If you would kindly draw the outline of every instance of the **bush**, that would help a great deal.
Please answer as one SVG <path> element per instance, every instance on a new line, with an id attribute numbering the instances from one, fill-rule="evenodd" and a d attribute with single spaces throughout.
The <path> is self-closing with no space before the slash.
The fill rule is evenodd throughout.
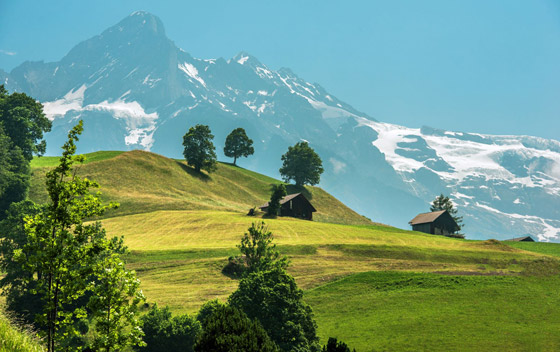
<path id="1" fill-rule="evenodd" d="M 173 317 L 168 306 L 160 310 L 155 303 L 151 310 L 141 318 L 142 322 L 142 328 L 145 334 L 144 339 L 146 346 L 137 348 L 138 351 L 153 352 L 170 352 L 175 351 L 188 352 L 192 351 L 197 338 L 201 331 L 201 324 L 195 319 L 187 314 Z"/>
<path id="2" fill-rule="evenodd" d="M 233 307 L 221 305 L 215 309 L 209 317 L 205 320 L 206 324 L 203 332 L 195 347 L 195 351 L 200 352 L 268 352 L 278 351 L 277 347 L 270 339 L 265 331 L 257 321 L 252 321 L 241 311 Z"/>
<path id="3" fill-rule="evenodd" d="M 227 276 L 231 278 L 237 278 L 241 277 L 246 270 L 246 268 L 243 259 L 239 257 L 234 256 L 230 256 L 228 259 L 228 263 L 226 265 L 222 270 L 222 273 Z"/>
<path id="4" fill-rule="evenodd" d="M 351 352 L 350 348 L 343 342 L 341 341 L 337 341 L 337 339 L 335 338 L 329 337 L 328 343 L 324 346 L 323 347 L 322 352 Z M 352 352 L 356 352 L 355 348 Z"/>

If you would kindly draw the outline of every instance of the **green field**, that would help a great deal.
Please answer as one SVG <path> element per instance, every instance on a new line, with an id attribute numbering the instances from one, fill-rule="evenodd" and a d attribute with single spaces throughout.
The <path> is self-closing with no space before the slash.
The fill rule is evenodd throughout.
<path id="1" fill-rule="evenodd" d="M 313 222 L 288 218 L 264 219 L 274 235 L 280 251 L 288 256 L 291 262 L 289 270 L 305 293 L 305 299 L 314 309 L 322 344 L 331 336 L 338 337 L 359 351 L 420 350 L 438 351 L 461 350 L 556 350 L 560 348 L 559 268 L 560 244 L 460 240 L 408 231 L 373 223 L 352 211 L 320 188 L 306 187 L 304 191 L 318 211 Z M 183 162 L 144 152 L 134 151 L 117 154 L 97 154 L 97 161 L 80 166 L 79 173 L 100 182 L 104 199 L 121 203 L 121 207 L 101 220 L 109 235 L 122 236 L 130 250 L 126 258 L 128 267 L 136 270 L 148 301 L 170 306 L 174 311 L 194 313 L 205 301 L 216 298 L 224 300 L 237 288 L 237 281 L 220 273 L 228 257 L 238 253 L 236 246 L 251 223 L 262 220 L 262 215 L 254 217 L 245 215 L 249 208 L 267 202 L 271 185 L 280 181 L 228 164 L 219 164 L 217 173 L 198 175 Z M 46 199 L 43 184 L 44 174 L 52 164 L 34 164 L 31 197 L 38 202 Z"/>

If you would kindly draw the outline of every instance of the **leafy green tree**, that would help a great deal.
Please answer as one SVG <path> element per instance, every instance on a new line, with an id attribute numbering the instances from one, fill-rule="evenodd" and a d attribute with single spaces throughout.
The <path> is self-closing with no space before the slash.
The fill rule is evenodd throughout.
<path id="1" fill-rule="evenodd" d="M 5 211 L 9 208 L 10 204 L 24 200 L 26 196 L 29 185 L 29 172 L 30 174 L 29 162 L 25 158 L 20 148 L 14 146 L 9 137 L 5 133 L 0 123 L 0 220 L 5 216 Z"/>
<path id="2" fill-rule="evenodd" d="M 113 253 L 123 253 L 122 241 L 117 239 L 107 239 L 104 230 L 99 222 L 83 223 L 88 219 L 103 215 L 107 209 L 116 207 L 116 204 L 103 205 L 98 194 L 91 194 L 89 189 L 98 187 L 97 183 L 77 176 L 73 168 L 74 162 L 84 162 L 84 156 L 74 156 L 76 149 L 75 143 L 84 128 L 82 120 L 69 132 L 68 140 L 63 147 L 63 152 L 59 165 L 46 174 L 46 183 L 49 201 L 36 216 L 26 218 L 24 227 L 27 238 L 24 247 L 14 251 L 14 258 L 21 263 L 25 275 L 21 278 L 24 287 L 30 287 L 30 293 L 40 297 L 41 312 L 35 319 L 41 329 L 40 333 L 46 337 L 47 349 L 50 352 L 60 347 L 69 350 L 80 348 L 71 342 L 80 334 L 77 322 L 87 317 L 86 303 L 83 298 L 91 294 L 92 282 L 103 284 L 107 274 L 100 274 L 99 263 Z M 123 325 L 112 325 L 112 329 L 120 329 Z M 126 285 L 125 294 L 131 292 Z M 138 328 L 134 326 L 127 326 L 131 329 Z M 103 297 L 97 302 L 103 302 Z M 93 302 L 91 308 L 96 307 Z"/>
<path id="3" fill-rule="evenodd" d="M 120 351 L 128 346 L 144 345 L 142 338 L 143 334 L 137 315 L 138 305 L 146 299 L 139 289 L 140 282 L 136 277 L 135 272 L 126 270 L 123 262 L 117 254 L 122 254 L 124 246 L 121 239 L 113 238 L 109 244 L 109 248 L 98 261 L 95 269 L 96 279 L 91 285 L 92 295 L 88 303 L 88 310 L 92 312 L 90 316 L 94 322 L 96 333 L 93 343 L 93 348 L 97 351 Z"/>
<path id="4" fill-rule="evenodd" d="M 203 332 L 195 347 L 195 352 L 273 352 L 278 351 L 277 346 L 270 339 L 266 332 L 257 321 L 251 321 L 244 313 L 237 309 L 229 306 L 219 306 L 208 318 Z"/>
<path id="5" fill-rule="evenodd" d="M 340 341 L 339 341 L 335 338 L 329 337 L 327 344 L 323 347 L 322 352 L 351 352 L 350 348 L 344 342 Z M 355 349 L 352 351 L 355 352 Z"/>
<path id="6" fill-rule="evenodd" d="M 162 352 L 181 351 L 188 352 L 192 351 L 197 338 L 201 332 L 201 325 L 196 319 L 186 314 L 174 317 L 167 306 L 162 309 L 158 308 L 157 304 L 154 304 L 150 311 L 141 318 L 142 324 L 142 328 L 145 334 L 144 338 L 146 345 L 136 349 L 140 351 L 153 352 Z"/>
<path id="7" fill-rule="evenodd" d="M 271 196 L 267 210 L 267 214 L 271 216 L 276 216 L 279 214 L 280 208 L 281 207 L 280 202 L 285 195 L 286 197 L 287 193 L 286 188 L 284 184 L 278 184 L 276 185 L 272 185 L 272 192 Z"/>
<path id="8" fill-rule="evenodd" d="M 28 200 L 16 203 L 12 203 L 6 212 L 6 216 L 0 223 L 0 272 L 6 273 L 0 281 L 1 292 L 6 298 L 6 309 L 14 314 L 26 324 L 30 325 L 34 323 L 34 318 L 41 310 L 41 306 L 39 296 L 30 292 L 34 289 L 35 282 L 23 279 L 31 274 L 23 270 L 22 266 L 14 257 L 14 253 L 21 251 L 27 242 L 27 236 L 25 232 L 25 218 L 37 215 L 43 208 Z"/>
<path id="9" fill-rule="evenodd" d="M 252 223 L 248 230 L 241 239 L 241 243 L 237 247 L 239 248 L 246 266 L 246 272 L 262 271 L 277 268 L 285 269 L 288 265 L 288 261 L 287 257 L 281 257 L 279 252 L 276 248 L 276 244 L 273 243 L 273 235 L 264 222 L 256 223 Z"/>
<path id="10" fill-rule="evenodd" d="M 458 231 L 460 231 L 464 226 L 462 221 L 463 217 L 457 215 L 458 211 L 449 197 L 440 194 L 440 196 L 437 196 L 432 202 L 430 209 L 431 212 L 445 210 L 447 210 L 459 227 Z M 464 235 L 461 236 L 464 237 Z"/>
<path id="11" fill-rule="evenodd" d="M 5 133 L 11 140 L 14 146 L 18 148 L 22 151 L 24 157 L 29 161 L 33 158 L 33 154 L 42 155 L 46 149 L 46 142 L 42 140 L 44 132 L 50 132 L 52 125 L 51 121 L 47 119 L 43 112 L 43 107 L 41 103 L 23 93 L 14 93 L 9 95 L 3 84 L 0 88 L 0 121 Z"/>
<path id="12" fill-rule="evenodd" d="M 242 128 L 237 128 L 232 131 L 226 138 L 224 149 L 225 156 L 234 158 L 234 166 L 238 157 L 247 157 L 254 153 L 253 142 L 246 134 L 245 130 Z"/>
<path id="13" fill-rule="evenodd" d="M 208 318 L 218 309 L 225 306 L 225 304 L 216 299 L 205 302 L 199 310 L 199 311 L 196 318 L 200 322 L 203 329 L 205 328 Z"/>
<path id="14" fill-rule="evenodd" d="M 279 171 L 285 182 L 289 182 L 290 180 L 294 180 L 296 185 L 301 187 L 306 184 L 314 185 L 319 183 L 320 177 L 324 170 L 322 166 L 322 162 L 318 154 L 309 146 L 307 142 L 299 142 L 293 146 L 289 147 L 287 152 L 281 157 L 283 164 Z"/>
<path id="15" fill-rule="evenodd" d="M 321 351 L 316 332 L 316 327 L 311 307 L 303 302 L 303 291 L 298 288 L 293 277 L 281 268 L 274 268 L 267 271 L 256 271 L 241 279 L 239 287 L 229 298 L 229 304 L 244 311 L 249 318 L 258 320 L 271 338 L 283 351 Z"/>
<path id="16" fill-rule="evenodd" d="M 199 124 L 194 127 L 191 127 L 187 133 L 183 136 L 183 143 L 184 149 L 183 154 L 188 164 L 193 166 L 198 173 L 203 169 L 209 172 L 216 170 L 216 159 L 215 148 L 212 142 L 213 136 L 208 126 Z"/>
<path id="17" fill-rule="evenodd" d="M 25 94 L 21 93 L 8 94 L 4 86 L 0 84 L 0 220 L 4 217 L 4 213 L 12 203 L 21 201 L 26 198 L 29 185 L 29 176 L 30 172 L 29 163 L 34 154 L 40 155 L 44 153 L 46 148 L 46 143 L 42 140 L 44 132 L 50 131 L 51 123 L 43 113 L 41 104 Z"/>

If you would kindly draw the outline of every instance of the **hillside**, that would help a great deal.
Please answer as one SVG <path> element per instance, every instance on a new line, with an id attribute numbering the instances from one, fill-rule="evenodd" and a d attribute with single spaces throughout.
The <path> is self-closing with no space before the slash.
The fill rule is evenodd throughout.
<path id="1" fill-rule="evenodd" d="M 417 214 L 425 211 L 429 203 L 440 193 L 450 196 L 464 218 L 467 238 L 476 239 L 519 237 L 529 233 L 540 240 L 559 241 L 560 234 L 560 141 L 527 136 L 502 136 L 443 130 L 438 126 L 414 128 L 378 121 L 343 101 L 317 83 L 307 81 L 288 68 L 274 69 L 244 51 L 231 58 L 199 58 L 187 48 L 180 48 L 167 36 L 164 23 L 154 14 L 138 11 L 100 33 L 74 46 L 63 58 L 55 62 L 25 62 L 8 73 L 0 73 L 8 90 L 24 92 L 43 103 L 45 114 L 54 121 L 52 131 L 45 135 L 48 155 L 57 155 L 68 131 L 78 118 L 84 121 L 84 132 L 77 150 L 82 153 L 105 149 L 122 150 L 143 149 L 180 159 L 182 138 L 190 126 L 200 123 L 211 127 L 220 160 L 226 136 L 235 128 L 243 127 L 254 142 L 255 154 L 242 162 L 248 168 L 267 175 L 277 176 L 280 157 L 292 145 L 305 139 L 322 158 L 324 170 L 321 187 L 359 213 L 380 222 L 403 228 Z M 414 124 L 419 127 L 426 123 L 420 116 Z"/>
<path id="2" fill-rule="evenodd" d="M 382 350 L 411 351 L 488 350 L 557 350 L 560 346 L 560 299 L 556 293 L 560 287 L 560 246 L 553 244 L 460 240 L 409 231 L 372 223 L 354 212 L 318 187 L 306 187 L 305 191 L 319 211 L 314 222 L 290 218 L 264 219 L 274 236 L 279 249 L 290 261 L 289 271 L 305 291 L 305 298 L 314 310 L 321 342 L 325 343 L 329 336 L 337 336 L 359 351 Z M 195 174 L 184 162 L 141 151 L 126 152 L 102 152 L 89 155 L 91 161 L 79 167 L 78 173 L 99 181 L 105 200 L 121 202 L 121 208 L 110 212 L 101 220 L 109 236 L 122 236 L 130 251 L 126 258 L 128 268 L 136 270 L 148 302 L 169 305 L 173 311 L 195 313 L 205 301 L 216 298 L 224 301 L 236 289 L 238 281 L 221 273 L 229 256 L 239 254 L 236 246 L 251 223 L 261 218 L 245 215 L 248 209 L 267 200 L 271 184 L 278 181 L 251 171 L 221 163 L 216 173 L 203 176 Z M 46 200 L 43 185 L 45 172 L 57 162 L 56 158 L 34 159 L 31 197 L 37 201 Z"/>
<path id="3" fill-rule="evenodd" d="M 110 217 L 164 210 L 214 210 L 247 213 L 250 208 L 261 205 L 270 199 L 271 185 L 281 182 L 272 178 L 239 167 L 219 162 L 217 171 L 210 174 L 198 174 L 183 161 L 171 159 L 153 153 L 137 150 L 128 152 L 99 152 L 86 154 L 86 164 L 79 166 L 79 174 L 97 181 L 101 186 L 100 190 L 105 200 L 120 203 L 120 208 L 107 214 Z M 288 186 L 288 193 L 303 192 L 319 212 L 314 214 L 315 221 L 351 224 L 373 224 L 369 220 L 351 210 L 339 201 L 320 188 L 307 186 L 303 189 L 298 189 L 294 186 Z M 44 177 L 49 168 L 57 164 L 58 157 L 35 158 L 32 163 L 32 185 L 29 198 L 37 202 L 44 202 L 48 198 L 44 186 Z"/>

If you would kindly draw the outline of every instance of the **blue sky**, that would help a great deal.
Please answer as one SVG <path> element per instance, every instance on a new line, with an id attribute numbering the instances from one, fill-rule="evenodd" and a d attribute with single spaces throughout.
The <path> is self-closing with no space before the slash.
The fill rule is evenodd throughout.
<path id="1" fill-rule="evenodd" d="M 54 1 L 0 0 L 0 68 L 8 71 L 26 60 L 58 61 L 78 42 L 100 33 L 135 10 L 149 11 L 162 19 L 169 38 L 186 51 L 199 58 L 231 57 L 244 49 L 273 69 L 287 67 L 306 80 L 319 83 L 334 95 L 378 120 L 414 127 L 425 125 L 451 130 L 498 134 L 525 134 L 560 140 L 560 0 L 548 0 L 392 1 L 174 1 Z"/>

